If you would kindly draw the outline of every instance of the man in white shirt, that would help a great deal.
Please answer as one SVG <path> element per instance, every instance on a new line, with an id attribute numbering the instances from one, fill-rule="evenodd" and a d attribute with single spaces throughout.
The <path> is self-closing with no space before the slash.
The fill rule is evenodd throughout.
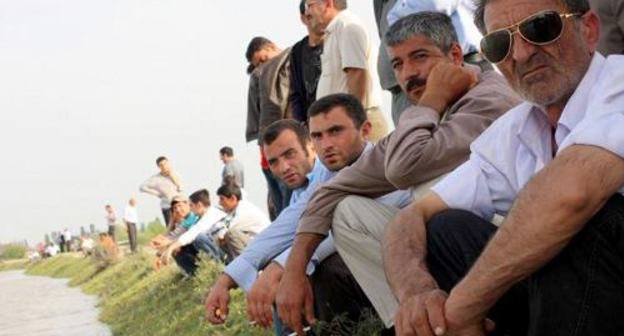
<path id="1" fill-rule="evenodd" d="M 372 125 L 370 140 L 376 141 L 384 137 L 387 133 L 387 124 L 379 107 L 380 99 L 376 68 L 377 51 L 371 40 L 369 35 L 360 19 L 347 9 L 347 0 L 307 0 L 306 4 L 307 8 L 306 15 L 310 15 L 312 24 L 320 27 L 324 27 L 326 36 L 321 57 L 321 75 L 317 88 L 317 99 L 336 93 L 348 93 L 358 98 L 366 109 L 368 118 Z"/>
<path id="2" fill-rule="evenodd" d="M 235 185 L 231 184 L 221 186 L 217 191 L 220 206 L 227 215 L 226 219 L 220 223 L 220 227 L 215 226 L 211 232 L 218 245 L 223 251 L 227 263 L 237 257 L 251 239 L 263 230 L 270 224 L 270 220 L 266 214 L 258 207 L 249 201 L 242 199 L 242 194 L 240 188 Z"/>
<path id="3" fill-rule="evenodd" d="M 125 207 L 123 219 L 126 225 L 128 237 L 130 245 L 131 250 L 133 253 L 136 252 L 137 246 L 137 234 L 136 225 L 138 222 L 138 215 L 136 207 L 136 200 L 133 196 L 129 201 L 127 206 Z"/>
<path id="4" fill-rule="evenodd" d="M 624 197 L 624 59 L 620 56 L 605 58 L 596 51 L 599 35 L 599 21 L 585 0 L 483 0 L 478 3 L 475 21 L 485 35 L 481 44 L 483 55 L 496 65 L 513 87 L 526 101 L 503 116 L 472 144 L 470 159 L 433 188 L 431 192 L 399 213 L 386 231 L 383 254 L 388 281 L 400 305 L 395 317 L 396 332 L 400 335 L 483 335 L 490 332 L 509 335 L 618 335 L 624 329 Z M 496 214 L 507 217 L 499 229 L 488 221 Z"/>
<path id="5" fill-rule="evenodd" d="M 191 211 L 200 218 L 196 223 L 183 233 L 164 250 L 163 254 L 167 260 L 172 256 L 180 268 L 190 275 L 194 275 L 197 268 L 197 261 L 198 247 L 195 246 L 197 238 L 201 233 L 209 231 L 218 223 L 223 220 L 226 215 L 223 211 L 211 206 L 209 193 L 206 189 L 202 189 L 191 194 L 189 198 Z M 218 261 L 220 257 L 212 255 Z"/>

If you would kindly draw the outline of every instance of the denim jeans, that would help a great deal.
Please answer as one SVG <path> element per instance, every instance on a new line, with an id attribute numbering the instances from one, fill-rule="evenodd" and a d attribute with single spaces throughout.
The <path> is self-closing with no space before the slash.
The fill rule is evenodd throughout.
<path id="1" fill-rule="evenodd" d="M 179 267 L 186 273 L 191 276 L 193 276 L 197 268 L 197 256 L 198 252 L 196 248 L 192 245 L 188 245 L 181 247 L 180 251 L 176 254 L 173 257 Z"/>
<path id="2" fill-rule="evenodd" d="M 504 295 L 490 312 L 489 317 L 496 322 L 497 328 L 495 335 L 564 336 L 579 336 L 583 335 L 602 336 L 624 335 L 624 197 L 618 194 L 612 197 L 559 254 L 541 269 L 522 282 L 517 284 Z M 466 274 L 497 228 L 488 222 L 468 212 L 457 210 L 449 210 L 434 217 L 428 224 L 427 233 L 428 255 L 427 261 L 430 271 L 442 289 L 449 291 Z"/>
<path id="3" fill-rule="evenodd" d="M 198 251 L 202 251 L 209 255 L 213 259 L 217 261 L 222 261 L 225 255 L 223 250 L 215 243 L 213 239 L 210 235 L 206 233 L 202 233 L 197 236 L 193 243 L 193 245 Z"/>

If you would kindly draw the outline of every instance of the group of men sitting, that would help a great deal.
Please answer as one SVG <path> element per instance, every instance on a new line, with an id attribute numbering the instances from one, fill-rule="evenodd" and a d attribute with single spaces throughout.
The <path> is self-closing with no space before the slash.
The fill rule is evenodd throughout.
<path id="1" fill-rule="evenodd" d="M 181 195 L 174 196 L 171 203 L 173 225 L 167 234 L 158 236 L 151 240 L 150 245 L 158 251 L 158 264 L 168 264 L 172 259 L 189 275 L 194 275 L 197 269 L 198 255 L 199 251 L 203 251 L 213 259 L 227 264 L 236 258 L 252 238 L 271 224 L 266 214 L 254 204 L 243 198 L 243 193 L 240 187 L 233 181 L 221 186 L 217 191 L 220 207 L 211 206 L 209 192 L 204 189 L 198 190 L 188 197 Z"/>
<path id="2" fill-rule="evenodd" d="M 395 131 L 374 144 L 367 142 L 372 127 L 360 99 L 347 94 L 332 94 L 315 101 L 308 110 L 308 129 L 296 120 L 280 120 L 266 127 L 260 141 L 272 174 L 292 190 L 290 203 L 272 223 L 264 222 L 245 248 L 216 246 L 193 232 L 204 231 L 224 215 L 195 193 L 191 197 L 191 210 L 201 218 L 164 251 L 177 251 L 176 260 L 195 254 L 184 235 L 194 236 L 194 245 L 220 258 L 226 255 L 227 265 L 205 300 L 207 319 L 216 325 L 226 322 L 230 290 L 239 287 L 246 291 L 249 320 L 264 328 L 274 324 L 278 335 L 292 331 L 304 336 L 303 326 L 342 315 L 357 322 L 363 309 L 371 306 L 388 328 L 384 333 L 406 335 L 620 335 L 624 329 L 624 149 L 624 56 L 603 56 L 596 51 L 600 22 L 585 0 L 478 0 L 475 21 L 484 35 L 481 46 L 483 56 L 497 67 L 501 74 L 464 64 L 462 50 L 449 16 L 426 11 L 401 18 L 388 29 L 385 40 L 395 76 L 413 106 L 403 112 Z M 189 212 L 188 203 L 178 197 L 173 208 L 185 227 Z M 228 194 L 241 203 L 240 191 L 218 191 L 224 210 Z"/>

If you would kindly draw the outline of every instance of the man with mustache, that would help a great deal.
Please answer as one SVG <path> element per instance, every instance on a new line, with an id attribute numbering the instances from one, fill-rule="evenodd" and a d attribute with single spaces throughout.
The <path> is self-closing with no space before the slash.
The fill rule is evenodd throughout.
<path id="1" fill-rule="evenodd" d="M 483 132 L 495 119 L 520 101 L 500 75 L 492 71 L 482 72 L 477 66 L 463 65 L 463 54 L 450 18 L 442 13 L 422 12 L 399 19 L 389 30 L 385 39 L 397 79 L 414 106 L 404 112 L 395 131 L 378 143 L 375 147 L 321 188 L 310 201 L 299 223 L 299 229 L 277 299 L 280 316 L 295 330 L 301 331 L 301 317 L 298 313 L 312 298 L 305 289 L 309 287 L 304 268 L 309 259 L 309 255 L 332 227 L 341 238 L 336 237 L 337 249 L 388 327 L 392 324 L 391 306 L 396 306 L 396 301 L 386 284 L 380 259 L 380 244 L 384 228 L 399 209 L 376 205 L 371 199 L 394 190 L 412 188 L 415 197 L 425 192 L 433 182 L 468 159 L 470 142 Z M 334 213 L 338 204 L 350 195 L 358 195 L 345 200 L 349 205 Z"/>
<path id="2" fill-rule="evenodd" d="M 492 331 L 496 335 L 620 335 L 624 328 L 624 141 L 624 58 L 620 56 L 603 57 L 596 49 L 599 39 L 599 21 L 586 0 L 480 0 L 476 12 L 476 22 L 484 34 L 481 45 L 484 56 L 493 62 L 525 101 L 501 117 L 472 144 L 470 159 L 433 187 L 431 192 L 398 214 L 387 229 L 383 251 L 386 275 L 400 306 L 394 319 L 398 335 L 483 335 Z M 507 216 L 499 229 L 487 221 L 495 214 Z"/>

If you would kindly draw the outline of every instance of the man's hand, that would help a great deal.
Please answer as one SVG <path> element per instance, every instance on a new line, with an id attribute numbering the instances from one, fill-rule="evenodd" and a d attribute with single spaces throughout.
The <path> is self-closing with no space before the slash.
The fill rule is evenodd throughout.
<path id="1" fill-rule="evenodd" d="M 226 320 L 229 312 L 229 303 L 230 299 L 229 290 L 235 287 L 235 281 L 226 274 L 222 274 L 217 280 L 214 286 L 205 300 L 206 314 L 206 319 L 211 323 L 215 325 L 223 324 Z"/>
<path id="2" fill-rule="evenodd" d="M 478 77 L 476 73 L 466 68 L 448 63 L 438 63 L 431 71 L 427 79 L 426 87 L 420 100 L 418 105 L 427 106 L 432 108 L 440 113 L 444 112 L 455 101 L 478 83 Z"/>
<path id="3" fill-rule="evenodd" d="M 313 292 L 309 280 L 304 272 L 286 271 L 280 284 L 276 298 L 278 314 L 283 323 L 296 332 L 298 336 L 304 336 L 302 320 L 302 315 L 304 314 L 309 325 L 314 324 Z"/>
<path id="4" fill-rule="evenodd" d="M 170 239 L 163 235 L 159 235 L 155 237 L 150 241 L 150 246 L 155 249 L 157 250 L 161 250 L 165 248 L 171 244 L 172 242 Z"/>
<path id="5" fill-rule="evenodd" d="M 256 321 L 258 325 L 264 328 L 270 327 L 272 323 L 272 306 L 275 301 L 275 297 L 283 274 L 283 269 L 279 264 L 272 262 L 264 270 L 257 279 L 251 289 L 247 296 L 247 313 L 250 321 Z"/>
<path id="6" fill-rule="evenodd" d="M 164 265 L 167 265 L 171 263 L 171 258 L 179 252 L 181 248 L 180 245 L 177 241 L 175 242 L 174 242 L 166 248 L 164 252 L 162 253 L 161 260 Z"/>
<path id="7" fill-rule="evenodd" d="M 447 298 L 447 294 L 443 290 L 435 289 L 408 297 L 402 300 L 398 311 L 395 317 L 395 327 L 397 335 L 439 336 L 446 335 L 445 303 Z"/>

